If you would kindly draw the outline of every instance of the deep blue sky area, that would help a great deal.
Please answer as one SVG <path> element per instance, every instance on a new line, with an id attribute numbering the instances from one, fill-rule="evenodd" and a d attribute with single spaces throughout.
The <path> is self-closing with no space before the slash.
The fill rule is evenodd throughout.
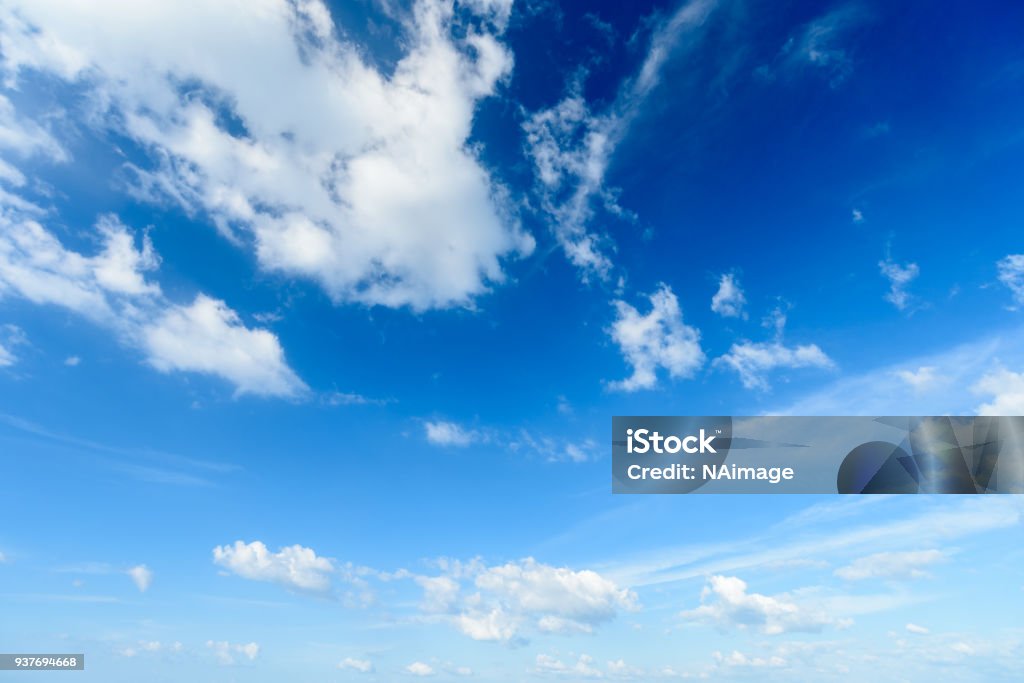
<path id="1" fill-rule="evenodd" d="M 1017 497 L 617 496 L 610 493 L 608 435 L 612 415 L 1018 415 L 1024 412 L 1024 5 L 1004 2 L 574 2 L 502 0 L 262 0 L 243 4 L 14 2 L 0 6 L 0 553 L 0 652 L 86 652 L 84 680 L 125 681 L 673 680 L 1019 681 L 1024 654 L 1021 507 Z"/>

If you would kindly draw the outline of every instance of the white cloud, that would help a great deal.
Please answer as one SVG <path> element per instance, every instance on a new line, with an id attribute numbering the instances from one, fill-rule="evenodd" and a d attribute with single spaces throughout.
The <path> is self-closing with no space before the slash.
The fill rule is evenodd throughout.
<path id="1" fill-rule="evenodd" d="M 828 78 L 831 87 L 837 87 L 853 73 L 853 60 L 845 44 L 848 33 L 868 18 L 858 4 L 851 3 L 833 10 L 809 22 L 787 39 L 776 58 L 774 64 L 759 67 L 756 73 L 763 78 L 773 79 L 778 75 L 797 75 L 808 70 L 823 74 Z"/>
<path id="2" fill-rule="evenodd" d="M 331 587 L 331 574 L 336 570 L 333 561 L 317 555 L 313 549 L 297 545 L 284 547 L 275 553 L 270 552 L 266 545 L 258 540 L 247 544 L 240 540 L 231 545 L 218 546 L 213 549 L 214 563 L 237 575 L 247 579 L 274 582 L 295 590 L 320 593 L 328 592 Z"/>
<path id="3" fill-rule="evenodd" d="M 482 439 L 482 435 L 478 432 L 464 428 L 454 422 L 440 420 L 423 422 L 427 440 L 433 444 L 441 446 L 453 446 L 464 447 Z"/>
<path id="4" fill-rule="evenodd" d="M 31 71 L 55 77 L 87 92 L 85 115 L 98 131 L 127 136 L 149 155 L 147 164 L 128 167 L 140 198 L 180 203 L 187 211 L 203 213 L 239 244 L 253 244 L 259 264 L 266 270 L 315 280 L 336 300 L 418 309 L 465 305 L 503 279 L 502 260 L 532 251 L 533 239 L 522 231 L 502 188 L 483 166 L 469 140 L 477 103 L 493 94 L 512 69 L 513 57 L 500 40 L 510 7 L 507 2 L 417 0 L 405 22 L 404 53 L 388 75 L 369 63 L 360 47 L 335 28 L 323 2 L 275 0 L 237 5 L 209 3 L 187 8 L 171 0 L 119 6 L 89 3 L 68 6 L 58 0 L 28 0 L 10 6 L 3 21 L 4 66 L 9 82 Z M 467 21 L 472 13 L 482 14 L 482 21 Z M 218 27 L 236 26 L 228 35 Z"/>
<path id="5" fill-rule="evenodd" d="M 939 550 L 932 549 L 917 551 L 882 552 L 855 559 L 851 564 L 835 569 L 836 576 L 851 581 L 871 579 L 914 579 L 929 576 L 922 568 L 945 560 L 945 555 Z"/>
<path id="6" fill-rule="evenodd" d="M 786 405 L 774 406 L 766 413 L 780 415 L 966 415 L 996 408 L 978 407 L 972 393 L 963 389 L 973 387 L 976 394 L 1000 395 L 1014 387 L 1012 375 L 1003 377 L 1000 362 L 1024 367 L 1024 344 L 1020 343 L 1024 330 L 1011 328 L 989 332 L 977 338 L 929 355 L 906 358 L 898 362 L 839 379 Z M 936 377 L 942 379 L 926 391 L 914 391 L 900 375 L 906 368 L 932 367 Z M 1016 415 L 1022 413 L 1008 408 L 1003 414 Z M 981 383 L 982 378 L 993 375 L 992 379 Z M 1012 390 L 1006 397 L 1012 401 Z"/>
<path id="7" fill-rule="evenodd" d="M 746 318 L 744 307 L 746 303 L 746 299 L 742 289 L 734 274 L 726 273 L 720 276 L 719 288 L 713 296 L 711 302 L 711 310 L 724 317 L 741 317 Z"/>
<path id="8" fill-rule="evenodd" d="M 929 629 L 925 627 L 911 623 L 907 623 L 905 626 L 905 630 L 911 633 L 922 635 L 926 635 L 930 633 Z"/>
<path id="9" fill-rule="evenodd" d="M 1010 254 L 997 262 L 997 268 L 998 278 L 1000 282 L 1010 289 L 1016 305 L 1024 304 L 1024 254 Z"/>
<path id="10" fill-rule="evenodd" d="M 1011 416 L 1024 415 L 1024 373 L 1018 373 L 1002 368 L 997 368 L 982 376 L 972 387 L 973 393 L 992 396 L 991 400 L 978 406 L 976 410 L 979 415 L 1007 415 Z"/>
<path id="11" fill-rule="evenodd" d="M 782 667 L 786 665 L 786 660 L 780 656 L 774 655 L 766 657 L 750 656 L 734 649 L 731 653 L 726 654 L 716 651 L 712 653 L 714 660 L 719 664 L 728 667 L 751 667 L 755 668 L 772 667 Z"/>
<path id="12" fill-rule="evenodd" d="M 454 618 L 454 624 L 460 632 L 474 640 L 507 642 L 513 640 L 519 632 L 521 621 L 519 617 L 509 614 L 501 607 L 494 607 L 487 611 L 477 608 L 473 608 L 466 612 L 458 615 Z"/>
<path id="13" fill-rule="evenodd" d="M 797 604 L 789 596 L 783 595 L 773 597 L 756 593 L 749 593 L 747 583 L 736 577 L 715 575 L 710 577 L 701 595 L 702 605 L 694 609 L 680 613 L 685 620 L 705 623 L 721 628 L 755 628 L 768 635 L 772 635 L 795 631 L 816 632 L 829 625 L 844 625 L 822 611 Z"/>
<path id="14" fill-rule="evenodd" d="M 254 660 L 259 656 L 260 647 L 257 643 L 253 642 L 242 644 L 235 644 L 225 641 L 217 641 L 209 640 L 206 644 L 207 648 L 212 650 L 220 663 L 224 665 L 230 665 L 235 663 L 236 657 L 241 656 L 250 661 Z"/>
<path id="15" fill-rule="evenodd" d="M 575 664 L 569 665 L 557 658 L 546 654 L 537 654 L 535 661 L 535 672 L 541 674 L 549 674 L 578 678 L 602 678 L 602 672 L 593 665 L 594 661 L 590 655 L 580 654 Z"/>
<path id="16" fill-rule="evenodd" d="M 890 291 L 883 297 L 899 310 L 904 311 L 910 304 L 912 297 L 906 290 L 907 286 L 919 275 L 920 270 L 916 263 L 911 263 L 901 266 L 890 259 L 879 261 L 879 267 L 882 275 L 888 279 L 890 284 Z"/>
<path id="17" fill-rule="evenodd" d="M 934 366 L 921 366 L 916 370 L 909 370 L 903 369 L 895 371 L 895 375 L 908 385 L 915 391 L 924 391 L 929 389 L 943 380 L 936 372 L 937 368 Z"/>
<path id="18" fill-rule="evenodd" d="M 65 359 L 64 364 L 69 367 L 75 367 L 79 365 L 81 361 L 81 358 L 77 356 L 70 356 Z"/>
<path id="19" fill-rule="evenodd" d="M 147 279 L 145 274 L 157 268 L 159 259 L 148 236 L 144 234 L 138 244 L 131 230 L 112 215 L 101 216 L 96 224 L 95 237 L 101 245 L 96 255 L 88 256 L 65 248 L 57 238 L 30 215 L 9 205 L 0 207 L 0 297 L 16 296 L 40 305 L 63 307 L 113 331 L 121 343 L 144 352 L 147 362 L 160 371 L 190 371 L 219 377 L 233 383 L 237 393 L 270 396 L 298 396 L 306 387 L 286 363 L 278 338 L 268 331 L 246 327 L 235 312 L 224 303 L 199 293 L 191 305 L 172 304 L 162 293 L 159 285 Z"/>
<path id="20" fill-rule="evenodd" d="M 153 572 L 145 565 L 137 565 L 127 570 L 126 572 L 135 584 L 140 592 L 146 592 L 152 583 L 153 576 Z"/>
<path id="21" fill-rule="evenodd" d="M 160 372 L 187 371 L 218 375 L 235 384 L 237 394 L 252 394 L 266 396 L 292 396 L 301 393 L 306 387 L 288 366 L 277 337 L 267 330 L 246 328 L 236 313 L 223 302 L 201 294 L 189 306 L 176 305 L 169 308 L 158 318 L 141 329 L 143 349 L 147 352 L 147 361 Z"/>
<path id="22" fill-rule="evenodd" d="M 521 641 L 528 631 L 569 634 L 592 632 L 595 626 L 613 619 L 620 611 L 638 609 L 637 595 L 594 571 L 552 566 L 527 559 L 489 567 L 480 562 L 445 564 L 446 573 L 435 577 L 412 577 L 424 590 L 423 609 L 430 613 L 446 615 L 460 632 L 475 640 L 505 642 Z"/>
<path id="23" fill-rule="evenodd" d="M 159 641 L 139 641 L 136 645 L 123 648 L 117 652 L 122 656 L 130 658 L 143 653 L 172 652 L 170 653 L 181 652 L 184 648 L 183 643 L 176 641 L 169 643 L 163 643 Z"/>
<path id="24" fill-rule="evenodd" d="M 684 324 L 681 310 L 677 298 L 667 285 L 662 284 L 649 298 L 652 307 L 647 314 L 643 314 L 626 302 L 619 300 L 613 301 L 616 311 L 616 318 L 609 330 L 610 337 L 619 347 L 626 361 L 632 366 L 633 372 L 631 376 L 621 381 L 609 382 L 608 387 L 613 390 L 630 391 L 653 388 L 657 382 L 657 368 L 664 368 L 672 378 L 689 378 L 704 364 L 705 356 L 700 346 L 700 334 L 697 329 Z"/>
<path id="25" fill-rule="evenodd" d="M 27 337 L 21 328 L 12 324 L 0 325 L 0 367 L 8 367 L 17 363 L 18 359 L 13 350 L 16 346 L 26 345 L 28 342 Z"/>
<path id="26" fill-rule="evenodd" d="M 633 214 L 618 205 L 616 191 L 606 186 L 605 177 L 613 153 L 629 129 L 647 97 L 658 84 L 662 67 L 680 44 L 692 48 L 696 41 L 682 41 L 683 36 L 690 37 L 700 28 L 717 3 L 712 0 L 691 0 L 680 7 L 654 30 L 644 61 L 636 74 L 622 83 L 612 104 L 599 113 L 592 110 L 582 95 L 583 85 L 578 76 L 571 84 L 565 97 L 553 106 L 534 112 L 523 125 L 527 140 L 527 152 L 534 165 L 541 207 L 551 220 L 554 235 L 570 262 L 578 268 L 584 280 L 594 277 L 605 281 L 614 267 L 608 254 L 613 248 L 607 235 L 593 231 L 589 225 L 599 209 L 616 218 L 633 219 Z"/>
<path id="27" fill-rule="evenodd" d="M 435 674 L 433 667 L 423 662 L 416 661 L 410 664 L 404 669 L 409 674 L 422 677 L 431 676 Z"/>
<path id="28" fill-rule="evenodd" d="M 861 223 L 865 220 L 863 213 L 860 209 L 854 208 L 851 214 L 851 219 L 853 223 L 857 224 Z"/>
<path id="29" fill-rule="evenodd" d="M 798 345 L 793 347 L 784 345 L 780 339 L 769 342 L 756 342 L 744 341 L 731 344 L 730 351 L 713 361 L 714 366 L 727 366 L 738 373 L 744 388 L 768 390 L 769 386 L 766 376 L 769 372 L 782 368 L 792 369 L 805 368 L 815 368 L 828 369 L 834 367 L 833 361 L 815 344 Z"/>
<path id="30" fill-rule="evenodd" d="M 357 671 L 361 673 L 370 673 L 374 671 L 374 664 L 369 660 L 363 660 L 350 657 L 347 657 L 336 666 L 340 669 L 348 669 Z"/>
<path id="31" fill-rule="evenodd" d="M 13 105 L 9 99 L 0 94 L 0 149 L 24 158 L 40 156 L 54 162 L 63 162 L 68 160 L 68 154 L 48 130 L 35 121 L 18 116 Z M 24 175 L 0 159 L 3 171 L 0 176 L 14 186 L 22 186 L 25 182 Z"/>

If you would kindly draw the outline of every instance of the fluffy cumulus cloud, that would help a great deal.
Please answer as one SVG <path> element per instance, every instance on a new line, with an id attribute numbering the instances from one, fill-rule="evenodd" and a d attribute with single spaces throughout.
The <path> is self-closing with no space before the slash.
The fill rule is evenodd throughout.
<path id="1" fill-rule="evenodd" d="M 720 277 L 718 289 L 711 299 L 711 310 L 724 317 L 747 317 L 744 309 L 746 302 L 746 297 L 735 275 L 727 272 Z"/>
<path id="2" fill-rule="evenodd" d="M 425 421 L 424 426 L 426 438 L 430 443 L 441 446 L 466 446 L 481 440 L 482 436 L 478 432 L 463 427 L 451 421 L 437 420 L 439 421 Z"/>
<path id="3" fill-rule="evenodd" d="M 0 199 L 0 298 L 17 297 L 40 305 L 55 306 L 69 310 L 111 330 L 123 344 L 142 352 L 147 362 L 160 371 L 190 371 L 219 377 L 233 383 L 237 393 L 276 396 L 298 396 L 306 387 L 288 365 L 277 337 L 268 331 L 250 328 L 224 303 L 199 293 L 191 304 L 172 303 L 148 276 L 160 263 L 148 235 L 138 235 L 112 215 L 100 216 L 90 237 L 99 247 L 90 255 L 68 248 L 30 212 Z"/>
<path id="4" fill-rule="evenodd" d="M 895 375 L 909 386 L 916 391 L 924 391 L 931 388 L 942 381 L 942 377 L 937 374 L 937 368 L 934 366 L 921 366 L 914 370 L 903 369 L 895 371 Z"/>
<path id="5" fill-rule="evenodd" d="M 504 642 L 523 641 L 529 632 L 572 634 L 592 632 L 597 625 L 612 620 L 620 611 L 638 609 L 636 594 L 594 571 L 551 566 L 529 558 L 489 567 L 478 561 L 467 563 L 445 563 L 443 575 L 431 577 L 413 577 L 424 590 L 423 611 L 444 617 L 461 632 L 474 640 Z"/>
<path id="6" fill-rule="evenodd" d="M 543 675 L 556 675 L 560 677 L 579 678 L 599 678 L 603 676 L 603 672 L 594 665 L 594 659 L 589 655 L 581 653 L 574 663 L 567 663 L 556 657 L 545 654 L 539 654 L 535 659 L 534 672 Z"/>
<path id="7" fill-rule="evenodd" d="M 773 340 L 764 342 L 740 341 L 732 344 L 729 351 L 714 360 L 713 365 L 728 368 L 736 372 L 745 388 L 767 390 L 770 386 L 766 375 L 778 369 L 817 368 L 825 369 L 834 367 L 833 361 L 817 344 L 811 344 L 788 346 L 783 343 L 783 337 L 786 320 L 786 314 L 778 307 L 765 322 L 765 326 L 774 328 L 775 336 Z"/>
<path id="8" fill-rule="evenodd" d="M 835 575 L 850 581 L 872 579 L 911 579 L 927 577 L 926 567 L 945 560 L 945 555 L 938 549 L 914 551 L 888 552 L 877 553 L 856 559 L 848 565 L 835 569 Z"/>
<path id="9" fill-rule="evenodd" d="M 136 586 L 139 591 L 146 592 L 152 583 L 153 577 L 153 572 L 145 565 L 138 565 L 128 569 L 126 572 Z"/>
<path id="10" fill-rule="evenodd" d="M 236 663 L 236 661 L 254 661 L 258 656 L 260 651 L 260 647 L 256 642 L 244 643 L 232 643 L 225 641 L 217 641 L 209 640 L 206 644 L 207 648 L 213 652 L 219 662 L 224 665 L 231 665 Z"/>
<path id="11" fill-rule="evenodd" d="M 331 576 L 335 571 L 334 562 L 330 559 L 318 556 L 313 549 L 297 545 L 284 547 L 275 553 L 270 551 L 265 544 L 259 541 L 248 543 L 239 540 L 232 545 L 217 546 L 213 550 L 213 562 L 228 571 L 246 579 L 273 582 L 298 591 L 318 593 L 325 593 L 331 590 Z"/>
<path id="12" fill-rule="evenodd" d="M 909 263 L 901 266 L 890 259 L 879 261 L 879 267 L 882 275 L 889 281 L 890 289 L 884 298 L 891 303 L 899 310 L 903 311 L 911 304 L 912 296 L 906 289 L 912 281 L 918 277 L 920 270 L 916 263 Z"/>
<path id="13" fill-rule="evenodd" d="M 351 670 L 363 673 L 372 673 L 374 670 L 374 664 L 369 660 L 347 657 L 337 664 L 337 668 Z"/>
<path id="14" fill-rule="evenodd" d="M 187 371 L 218 375 L 233 383 L 239 393 L 288 396 L 300 393 L 305 387 L 285 361 L 283 350 L 276 336 L 267 330 L 246 328 L 236 313 L 223 302 L 201 294 L 190 304 L 171 306 L 142 328 L 142 345 L 152 366 L 163 372 Z"/>
<path id="15" fill-rule="evenodd" d="M 984 374 L 972 387 L 973 393 L 991 396 L 990 400 L 976 408 L 978 415 L 1009 416 L 1024 415 L 1024 373 L 1017 373 L 1001 367 Z"/>
<path id="16" fill-rule="evenodd" d="M 405 667 L 406 673 L 416 676 L 421 677 L 433 676 L 436 673 L 433 667 L 426 663 L 418 661 L 412 663 Z"/>
<path id="17" fill-rule="evenodd" d="M 999 281 L 1011 291 L 1015 304 L 1020 305 L 1024 304 L 1024 254 L 1010 254 L 997 262 L 997 273 Z"/>
<path id="18" fill-rule="evenodd" d="M 702 604 L 694 609 L 680 613 L 685 620 L 706 623 L 722 629 L 756 629 L 768 635 L 773 635 L 788 632 L 817 632 L 826 626 L 836 624 L 837 621 L 821 610 L 801 605 L 787 595 L 771 596 L 749 592 L 747 583 L 739 578 L 716 575 L 710 577 L 701 595 Z"/>
<path id="19" fill-rule="evenodd" d="M 388 74 L 368 62 L 361 47 L 343 37 L 322 0 L 261 0 L 249 3 L 205 3 L 186 9 L 171 0 L 123 5 L 36 0 L 8 3 L 0 35 L 5 76 L 10 84 L 39 73 L 85 92 L 85 116 L 99 133 L 128 137 L 142 154 L 124 169 L 139 197 L 177 203 L 189 212 L 206 216 L 235 243 L 251 245 L 260 265 L 268 271 L 316 280 L 335 300 L 423 309 L 466 304 L 503 278 L 502 260 L 534 248 L 504 200 L 505 191 L 482 165 L 469 141 L 476 104 L 493 94 L 512 69 L 513 57 L 500 40 L 511 7 L 509 2 L 417 0 L 405 22 L 405 53 Z"/>
<path id="20" fill-rule="evenodd" d="M 782 667 L 786 665 L 786 660 L 780 656 L 774 655 L 765 657 L 757 656 L 751 656 L 736 650 L 726 654 L 719 651 L 712 652 L 712 656 L 716 663 L 724 667 L 751 667 L 755 668 L 772 667 Z"/>
<path id="21" fill-rule="evenodd" d="M 704 364 L 705 356 L 700 344 L 700 332 L 695 328 L 684 324 L 681 310 L 676 296 L 668 286 L 663 284 L 649 297 L 650 309 L 645 315 L 624 301 L 618 300 L 613 302 L 616 312 L 616 318 L 609 330 L 610 337 L 619 347 L 625 359 L 633 369 L 632 375 L 626 379 L 609 383 L 611 390 L 630 391 L 653 388 L 657 382 L 657 369 L 664 368 L 672 378 L 689 378 Z"/>

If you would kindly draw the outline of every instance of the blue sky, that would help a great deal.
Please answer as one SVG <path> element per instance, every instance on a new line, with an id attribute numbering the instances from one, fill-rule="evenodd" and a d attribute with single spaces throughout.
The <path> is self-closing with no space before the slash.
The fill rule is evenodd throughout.
<path id="1" fill-rule="evenodd" d="M 1024 253 L 1020 180 L 1024 175 L 1024 9 L 997 2 L 945 7 L 862 2 L 770 4 L 738 0 L 618 3 L 261 0 L 247 3 L 77 3 L 37 0 L 0 7 L 0 542 L 0 651 L 87 652 L 86 681 L 678 680 L 1017 680 L 1024 651 L 1021 504 L 1015 497 L 612 496 L 606 440 L 612 414 L 1022 414 L 1024 410 Z"/>

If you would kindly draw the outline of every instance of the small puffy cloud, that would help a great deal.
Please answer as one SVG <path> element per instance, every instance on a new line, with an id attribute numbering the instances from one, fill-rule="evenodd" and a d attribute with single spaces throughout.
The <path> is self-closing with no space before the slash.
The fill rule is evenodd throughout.
<path id="1" fill-rule="evenodd" d="M 423 677 L 431 676 L 435 675 L 435 671 L 432 666 L 426 663 L 417 661 L 412 663 L 405 667 L 405 671 L 411 675 Z"/>
<path id="2" fill-rule="evenodd" d="M 902 380 L 915 391 L 923 391 L 929 389 L 943 379 L 938 375 L 936 366 L 922 366 L 915 370 L 898 370 L 894 373 L 898 378 Z"/>
<path id="3" fill-rule="evenodd" d="M 464 447 L 481 440 L 482 435 L 474 430 L 470 430 L 450 421 L 439 420 L 423 422 L 427 440 L 431 443 L 440 446 L 453 446 Z"/>
<path id="4" fill-rule="evenodd" d="M 224 665 L 230 665 L 235 663 L 238 658 L 250 661 L 254 661 L 259 655 L 260 647 L 257 643 L 253 642 L 242 644 L 235 644 L 225 641 L 219 641 L 207 640 L 206 647 L 213 651 L 219 662 Z"/>
<path id="5" fill-rule="evenodd" d="M 716 575 L 710 577 L 701 595 L 702 604 L 698 607 L 681 613 L 681 617 L 688 621 L 706 623 L 722 629 L 756 629 L 768 635 L 774 635 L 789 632 L 817 632 L 830 625 L 843 625 L 822 611 L 800 605 L 786 595 L 770 596 L 748 592 L 747 583 L 739 578 Z"/>
<path id="6" fill-rule="evenodd" d="M 129 658 L 137 656 L 141 654 L 150 653 L 168 652 L 171 653 L 181 652 L 184 648 L 183 643 L 176 641 L 169 643 L 165 643 L 158 641 L 139 641 L 137 644 L 120 649 L 118 652 L 121 656 Z"/>
<path id="7" fill-rule="evenodd" d="M 752 656 L 747 655 L 734 649 L 731 653 L 725 654 L 719 651 L 712 652 L 712 655 L 715 661 L 720 665 L 728 667 L 750 667 L 754 668 L 775 667 L 782 667 L 786 665 L 786 659 L 776 655 L 766 657 Z"/>
<path id="8" fill-rule="evenodd" d="M 267 330 L 246 328 L 236 313 L 223 302 L 201 294 L 189 306 L 176 305 L 169 308 L 159 317 L 142 328 L 141 335 L 148 362 L 161 372 L 186 371 L 223 376 L 235 385 L 237 394 L 253 394 L 263 396 L 294 396 L 305 390 L 305 386 L 286 363 L 283 350 L 276 336 Z"/>
<path id="9" fill-rule="evenodd" d="M 338 663 L 337 668 L 357 671 L 361 673 L 370 673 L 374 671 L 374 664 L 369 660 L 358 659 L 350 657 L 346 657 L 345 659 Z"/>
<path id="10" fill-rule="evenodd" d="M 871 579 L 914 579 L 928 576 L 923 568 L 945 560 L 945 556 L 940 550 L 932 549 L 930 550 L 890 552 L 881 552 L 856 559 L 851 564 L 835 569 L 835 576 L 851 581 Z"/>
<path id="11" fill-rule="evenodd" d="M 681 310 L 676 296 L 667 285 L 663 284 L 649 298 L 651 307 L 648 313 L 643 314 L 626 302 L 619 300 L 613 302 L 616 312 L 616 318 L 609 330 L 610 337 L 619 347 L 623 356 L 634 372 L 627 379 L 608 383 L 609 389 L 628 392 L 652 388 L 657 384 L 657 368 L 664 368 L 672 378 L 689 378 L 704 364 L 705 356 L 700 345 L 700 334 L 697 329 L 684 324 Z"/>
<path id="12" fill-rule="evenodd" d="M 756 342 L 745 341 L 732 344 L 728 353 L 714 360 L 714 365 L 728 367 L 738 373 L 744 388 L 767 390 L 769 386 L 766 376 L 769 372 L 779 369 L 816 368 L 826 369 L 834 367 L 833 361 L 815 344 L 787 346 L 778 340 L 770 342 Z"/>
<path id="13" fill-rule="evenodd" d="M 1003 368 L 999 368 L 983 375 L 972 387 L 973 393 L 991 396 L 991 400 L 977 407 L 978 415 L 999 416 L 1009 416 L 1024 415 L 1024 373 L 1018 373 Z"/>
<path id="14" fill-rule="evenodd" d="M 907 286 L 919 275 L 920 269 L 916 263 L 909 263 L 902 266 L 889 259 L 878 262 L 881 273 L 890 282 L 890 291 L 883 297 L 901 311 L 905 310 L 910 304 L 912 297 L 906 290 Z"/>
<path id="15" fill-rule="evenodd" d="M 64 360 L 64 364 L 69 367 L 77 367 L 81 362 L 81 358 L 77 356 L 69 356 Z"/>
<path id="16" fill-rule="evenodd" d="M 126 572 L 134 583 L 140 592 L 145 592 L 151 585 L 153 577 L 153 572 L 145 565 L 137 565 L 127 570 Z"/>
<path id="17" fill-rule="evenodd" d="M 561 618 L 567 624 L 578 626 L 588 630 L 591 625 L 612 619 L 618 611 L 636 609 L 637 597 L 632 591 L 618 586 L 612 581 L 591 570 L 576 570 L 542 564 L 531 558 L 492 567 L 477 576 L 475 584 L 482 592 L 493 596 L 519 613 Z"/>
<path id="18" fill-rule="evenodd" d="M 746 303 L 746 298 L 738 281 L 734 274 L 727 273 L 720 276 L 718 289 L 711 299 L 711 310 L 724 317 L 741 317 L 746 318 L 744 307 Z"/>
<path id="19" fill-rule="evenodd" d="M 568 664 L 557 658 L 546 654 L 538 654 L 535 660 L 535 672 L 539 674 L 555 675 L 576 678 L 599 678 L 604 675 L 599 669 L 595 667 L 593 657 L 582 653 L 574 664 Z"/>
<path id="20" fill-rule="evenodd" d="M 916 624 L 910 623 L 906 623 L 905 630 L 911 633 L 921 635 L 926 635 L 930 633 L 930 630 L 927 628 Z"/>
<path id="21" fill-rule="evenodd" d="M 504 642 L 521 642 L 528 631 L 568 634 L 592 632 L 595 626 L 613 619 L 620 611 L 638 609 L 636 594 L 593 571 L 551 566 L 527 557 L 523 560 L 488 567 L 481 562 L 446 564 L 446 573 L 435 577 L 412 577 L 424 589 L 423 609 L 429 613 L 445 615 L 458 630 L 474 640 Z"/>
<path id="22" fill-rule="evenodd" d="M 466 612 L 455 616 L 454 623 L 458 630 L 473 640 L 507 642 L 512 641 L 518 634 L 522 620 L 519 616 L 508 613 L 500 606 L 482 610 L 475 606 Z"/>
<path id="23" fill-rule="evenodd" d="M 860 209 L 854 208 L 851 214 L 851 219 L 853 223 L 858 224 L 864 222 L 864 217 L 863 213 Z"/>
<path id="24" fill-rule="evenodd" d="M 239 576 L 250 580 L 274 582 L 294 590 L 321 593 L 329 592 L 331 585 L 331 574 L 336 570 L 333 561 L 317 555 L 313 549 L 297 545 L 284 547 L 275 553 L 270 552 L 266 545 L 259 541 L 246 543 L 240 540 L 231 545 L 218 546 L 213 549 L 214 563 Z"/>
<path id="25" fill-rule="evenodd" d="M 997 272 L 998 280 L 1011 291 L 1015 304 L 1020 305 L 1024 304 L 1024 254 L 1010 254 L 997 262 Z"/>

